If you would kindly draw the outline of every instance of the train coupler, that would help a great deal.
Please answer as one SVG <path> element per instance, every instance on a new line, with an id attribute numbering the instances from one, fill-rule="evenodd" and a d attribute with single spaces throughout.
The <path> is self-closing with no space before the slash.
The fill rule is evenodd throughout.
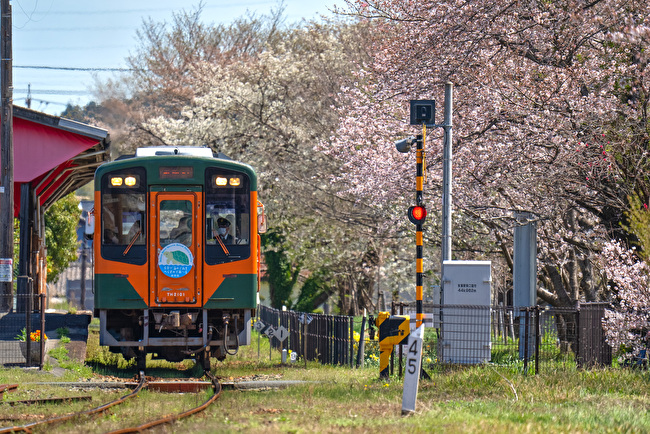
<path id="1" fill-rule="evenodd" d="M 169 313 L 161 312 L 153 312 L 156 330 L 168 330 L 172 329 L 177 330 L 192 330 L 196 329 L 195 323 L 199 315 L 199 312 L 189 312 L 181 314 L 180 311 L 170 311 Z"/>

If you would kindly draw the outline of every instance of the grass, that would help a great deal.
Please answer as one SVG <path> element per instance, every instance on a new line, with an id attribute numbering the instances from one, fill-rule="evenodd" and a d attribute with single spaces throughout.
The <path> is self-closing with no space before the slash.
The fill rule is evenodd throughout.
<path id="1" fill-rule="evenodd" d="M 282 389 L 255 391 L 225 390 L 216 404 L 202 413 L 161 429 L 157 432 L 203 433 L 208 432 L 372 432 L 394 430 L 417 432 L 441 431 L 446 432 L 649 432 L 650 378 L 647 371 L 624 369 L 608 369 L 588 371 L 569 369 L 545 370 L 541 375 L 523 375 L 506 365 L 487 364 L 469 367 L 439 367 L 429 372 L 433 379 L 420 382 L 416 413 L 408 417 L 401 417 L 402 381 L 396 377 L 380 381 L 377 367 L 358 369 L 324 366 L 311 362 L 280 366 L 280 354 L 274 351 L 270 361 L 268 340 L 262 339 L 258 358 L 257 337 L 252 345 L 241 349 L 238 355 L 213 365 L 213 373 L 225 379 L 256 376 L 266 379 L 303 380 L 301 384 Z M 70 405 L 39 405 L 28 407 L 0 405 L 1 428 L 50 415 L 91 407 L 123 395 L 127 391 L 77 390 L 34 383 L 62 380 L 46 372 L 16 369 L 0 369 L 0 383 L 20 383 L 19 391 L 5 395 L 4 401 L 26 397 L 92 394 L 93 403 L 77 403 Z M 48 432 L 97 433 L 139 424 L 159 416 L 185 410 L 206 400 L 209 394 L 166 394 L 146 391 L 137 398 L 97 418 L 80 420 L 50 428 Z M 92 338 L 89 343 L 88 354 L 96 371 L 100 367 L 107 373 L 121 372 L 124 377 L 132 377 L 136 369 L 96 346 Z M 156 372 L 187 376 L 198 373 L 192 360 L 177 364 L 155 361 L 148 361 L 148 375 Z M 88 369 L 67 369 L 64 378 L 70 381 L 91 376 Z"/>
<path id="2" fill-rule="evenodd" d="M 55 302 L 50 303 L 50 308 L 53 309 L 61 311 L 66 311 L 73 314 L 77 312 L 77 307 L 70 303 L 70 301 L 66 299 Z"/>

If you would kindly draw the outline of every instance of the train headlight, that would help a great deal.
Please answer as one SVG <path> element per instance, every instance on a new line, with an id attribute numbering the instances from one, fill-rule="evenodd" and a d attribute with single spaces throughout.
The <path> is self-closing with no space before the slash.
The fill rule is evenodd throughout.
<path id="1" fill-rule="evenodd" d="M 137 180 L 136 177 L 132 176 L 126 176 L 124 180 L 125 185 L 131 187 L 136 185 L 137 184 Z"/>
<path id="2" fill-rule="evenodd" d="M 113 187 L 120 187 L 124 186 L 129 187 L 133 187 L 137 186 L 138 182 L 138 177 L 131 175 L 127 175 L 125 176 L 114 176 L 110 178 L 110 185 Z"/>
<path id="3" fill-rule="evenodd" d="M 234 187 L 238 187 L 240 186 L 242 182 L 241 177 L 237 176 L 225 177 L 227 176 L 216 176 L 214 179 L 214 184 L 218 187 L 224 187 L 229 186 Z"/>

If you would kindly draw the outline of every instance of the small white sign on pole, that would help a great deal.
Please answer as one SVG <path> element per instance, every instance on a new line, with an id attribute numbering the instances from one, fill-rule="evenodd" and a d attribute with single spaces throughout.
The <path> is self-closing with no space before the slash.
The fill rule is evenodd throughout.
<path id="1" fill-rule="evenodd" d="M 261 320 L 257 320 L 254 326 L 254 327 L 257 332 L 262 332 L 264 329 L 265 325 Z"/>
<path id="2" fill-rule="evenodd" d="M 419 382 L 422 366 L 422 351 L 423 343 L 424 325 L 420 325 L 414 332 L 410 333 L 407 347 L 402 406 L 402 415 L 409 415 L 415 411 Z"/>
<path id="3" fill-rule="evenodd" d="M 269 326 L 264 332 L 265 335 L 270 338 L 274 336 L 275 332 L 275 328 L 273 326 Z"/>
<path id="4" fill-rule="evenodd" d="M 283 342 L 288 336 L 288 331 L 285 327 L 281 326 L 275 330 L 274 335 L 280 342 Z"/>
<path id="5" fill-rule="evenodd" d="M 13 258 L 0 258 L 0 282 L 13 282 Z"/>

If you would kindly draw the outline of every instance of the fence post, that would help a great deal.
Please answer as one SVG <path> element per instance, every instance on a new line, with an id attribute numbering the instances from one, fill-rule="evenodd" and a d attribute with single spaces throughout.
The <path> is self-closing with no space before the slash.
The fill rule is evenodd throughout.
<path id="1" fill-rule="evenodd" d="M 511 336 L 514 343 L 515 339 L 515 310 L 510 308 L 509 307 L 507 311 L 508 319 L 508 336 Z M 507 337 L 506 339 L 506 344 L 507 342 Z"/>
<path id="2" fill-rule="evenodd" d="M 581 354 L 581 328 L 580 317 L 581 319 L 580 310 L 580 304 L 579 300 L 576 304 L 576 321 L 575 319 L 576 327 L 575 347 L 576 357 L 576 364 L 578 368 L 583 368 L 584 366 L 583 354 Z"/>
<path id="3" fill-rule="evenodd" d="M 359 343 L 359 349 L 357 354 L 356 367 L 358 368 L 361 366 L 363 369 L 365 360 L 365 330 L 367 310 L 364 307 L 364 314 L 362 320 Z"/>
<path id="4" fill-rule="evenodd" d="M 258 358 L 258 362 L 260 359 L 260 353 L 261 335 L 261 331 L 258 331 L 258 350 L 257 354 Z M 262 311 L 264 307 L 265 306 L 260 305 L 258 310 L 257 311 L 257 321 L 261 321 Z"/>
<path id="5" fill-rule="evenodd" d="M 507 309 L 504 303 L 500 303 L 499 308 L 499 316 L 501 324 L 500 329 L 502 333 L 503 345 L 507 345 L 508 341 L 507 341 L 509 333 L 508 332 L 508 317 Z"/>
<path id="6" fill-rule="evenodd" d="M 328 348 L 330 351 L 330 356 L 327 362 L 333 365 L 339 364 L 338 350 L 337 345 L 337 337 L 339 333 L 338 326 L 335 316 L 329 318 L 330 329 L 330 333 L 328 334 L 329 342 L 330 342 Z"/>
<path id="7" fill-rule="evenodd" d="M 307 341 L 306 337 L 307 327 L 307 321 L 303 321 L 302 328 L 303 334 L 302 332 L 303 344 L 303 353 L 304 365 L 306 369 L 307 367 Z"/>
<path id="8" fill-rule="evenodd" d="M 403 368 L 402 364 L 403 360 L 403 348 L 401 344 L 399 345 L 398 354 L 398 378 L 402 378 L 403 374 L 402 370 Z M 404 303 L 400 301 L 399 307 L 400 305 L 400 309 L 399 315 L 403 315 L 404 313 Z M 410 331 L 410 323 L 409 325 L 409 333 Z"/>
<path id="9" fill-rule="evenodd" d="M 44 362 L 45 354 L 45 312 L 45 305 L 46 301 L 45 294 L 39 294 L 40 302 L 40 321 L 41 325 L 40 330 L 41 330 L 40 349 L 40 355 L 41 353 L 39 368 L 42 371 Z"/>
<path id="10" fill-rule="evenodd" d="M 529 355 L 528 351 L 529 337 L 529 329 L 530 313 L 530 309 L 528 306 L 525 310 L 525 317 L 524 340 L 525 338 L 524 347 L 524 375 L 527 375 L 528 367 L 528 361 Z"/>
<path id="11" fill-rule="evenodd" d="M 394 346 L 392 351 L 391 349 L 390 358 L 390 376 L 394 376 Z M 392 316 L 396 315 L 396 302 L 393 300 L 391 304 L 391 311 L 390 315 Z"/>
<path id="12" fill-rule="evenodd" d="M 353 368 L 354 366 L 354 317 L 350 315 L 349 320 L 349 332 L 348 336 L 349 346 L 349 351 L 348 356 L 350 367 Z"/>
<path id="13" fill-rule="evenodd" d="M 27 297 L 26 304 L 26 315 L 25 319 L 26 323 L 26 349 L 27 353 L 26 360 L 26 366 L 32 366 L 31 353 L 31 348 L 32 344 L 30 335 L 32 331 L 31 317 L 33 309 L 33 296 L 30 291 L 26 294 L 23 295 Z"/>
<path id="14" fill-rule="evenodd" d="M 540 307 L 538 304 L 535 308 L 535 374 L 538 375 L 539 373 L 539 361 L 540 339 Z"/>
<path id="15" fill-rule="evenodd" d="M 330 342 L 331 342 L 330 348 L 331 350 L 330 363 L 334 365 L 341 365 L 341 359 L 339 355 L 340 351 L 338 347 L 338 337 L 340 334 L 340 329 L 337 324 L 336 317 L 332 316 L 330 324 L 331 324 L 331 332 L 330 336 L 331 336 Z"/>

